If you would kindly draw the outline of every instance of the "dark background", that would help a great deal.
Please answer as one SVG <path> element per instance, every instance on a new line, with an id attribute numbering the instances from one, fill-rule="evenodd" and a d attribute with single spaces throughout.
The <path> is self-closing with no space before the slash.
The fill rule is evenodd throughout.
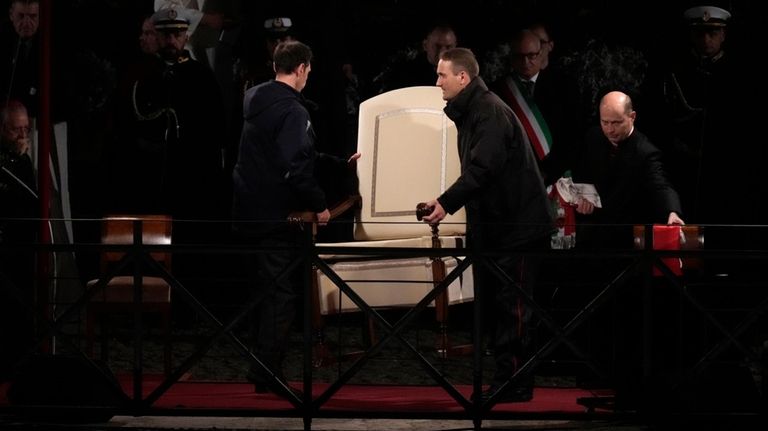
<path id="1" fill-rule="evenodd" d="M 319 104 L 320 119 L 315 121 L 321 151 L 346 157 L 355 149 L 356 114 L 344 115 L 344 86 L 341 66 L 350 64 L 359 79 L 359 96 L 362 101 L 376 93 L 372 81 L 396 53 L 409 46 L 419 49 L 425 32 L 437 21 L 454 25 L 460 46 L 472 48 L 481 62 L 481 75 L 485 59 L 521 23 L 537 17 L 547 22 L 554 42 L 553 63 L 566 59 L 578 61 L 587 41 L 598 40 L 610 47 L 627 47 L 640 53 L 651 70 L 664 70 L 685 49 L 687 28 L 681 16 L 684 10 L 700 2 L 675 0 L 662 3 L 614 1 L 570 1 L 566 0 L 526 1 L 478 0 L 472 2 L 397 0 L 358 1 L 354 0 L 290 1 L 208 0 L 206 5 L 223 13 L 229 21 L 229 30 L 238 35 L 233 39 L 235 59 L 263 49 L 262 30 L 264 19 L 276 16 L 292 17 L 297 37 L 311 46 L 315 54 L 312 73 L 305 94 Z M 52 38 L 53 116 L 55 121 L 68 120 L 70 129 L 70 172 L 93 172 L 84 181 L 73 181 L 73 206 L 73 217 L 100 217 L 107 211 L 96 197 L 110 194 L 109 186 L 99 179 L 106 166 L 104 161 L 113 139 L 115 89 L 122 71 L 137 57 L 141 20 L 154 9 L 152 0 L 53 0 Z M 704 2 L 729 9 L 733 15 L 726 40 L 726 50 L 745 59 L 750 73 L 760 72 L 755 59 L 761 56 L 765 41 L 764 29 L 768 24 L 768 7 L 765 2 L 743 0 Z M 655 114 L 636 100 L 639 127 L 659 143 L 666 131 L 646 129 L 643 121 Z M 594 115 L 595 103 L 581 103 L 581 117 Z M 760 99 L 747 91 L 743 100 Z M 222 138 L 236 143 L 236 138 L 223 134 Z M 7 16 L 2 14 L 2 26 L 9 25 Z M 755 127 L 754 138 L 760 138 L 760 131 Z"/>
<path id="2" fill-rule="evenodd" d="M 316 54 L 315 72 L 306 91 L 311 92 L 330 85 L 325 94 L 318 96 L 318 103 L 327 108 L 328 91 L 335 91 L 331 82 L 343 63 L 351 63 L 361 82 L 361 96 L 365 98 L 373 95 L 366 86 L 393 54 L 407 46 L 418 47 L 430 25 L 436 22 L 445 22 L 455 26 L 460 46 L 472 48 L 480 59 L 507 37 L 520 21 L 538 17 L 548 23 L 555 43 L 555 59 L 577 51 L 588 39 L 598 39 L 640 50 L 651 64 L 664 64 L 686 41 L 681 12 L 700 3 L 692 1 L 674 0 L 662 4 L 618 1 L 570 1 L 566 0 L 528 1 L 477 0 L 472 2 L 445 1 L 385 0 L 366 1 L 340 0 L 273 2 L 237 0 L 208 0 L 207 5 L 224 13 L 238 32 L 237 43 L 240 50 L 260 49 L 258 42 L 264 18 L 276 16 L 292 17 L 298 38 L 311 45 Z M 108 103 L 114 85 L 109 76 L 134 58 L 138 50 L 138 38 L 142 17 L 152 11 L 153 0 L 54 0 L 53 5 L 53 66 L 56 119 L 71 119 Z M 743 0 L 739 1 L 709 1 L 703 3 L 724 7 L 733 13 L 726 47 L 751 55 L 757 54 L 765 40 L 761 29 L 768 25 L 768 6 L 763 2 Z M 337 139 L 341 132 L 334 132 L 321 137 L 321 149 L 342 151 L 342 146 L 324 142 Z M 10 25 L 5 14 L 0 25 Z"/>

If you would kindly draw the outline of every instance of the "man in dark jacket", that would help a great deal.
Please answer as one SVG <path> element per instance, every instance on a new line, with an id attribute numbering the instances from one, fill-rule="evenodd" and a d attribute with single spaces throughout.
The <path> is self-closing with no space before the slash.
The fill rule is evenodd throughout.
<path id="1" fill-rule="evenodd" d="M 290 212 L 297 211 L 311 211 L 315 213 L 320 224 L 325 224 L 330 218 L 325 196 L 314 176 L 316 155 L 312 124 L 301 93 L 305 86 L 311 69 L 312 52 L 309 47 L 300 42 L 292 40 L 279 43 L 274 53 L 275 79 L 251 88 L 246 92 L 244 100 L 244 120 L 238 157 L 233 173 L 233 213 L 235 233 L 258 246 L 284 248 L 256 253 L 248 266 L 253 271 L 254 287 L 258 300 L 252 350 L 258 358 L 282 379 L 282 364 L 289 332 L 295 313 L 294 301 L 297 297 L 297 288 L 302 285 L 300 265 L 288 275 L 281 274 L 288 266 L 301 258 L 297 245 L 301 243 L 302 233 L 285 222 Z M 255 385 L 256 392 L 267 391 L 266 379 L 259 368 L 252 367 L 248 377 Z"/>
<path id="2" fill-rule="evenodd" d="M 586 200 L 580 201 L 576 209 L 580 223 L 579 242 L 586 247 L 612 247 L 627 248 L 632 247 L 632 225 L 652 223 L 684 224 L 680 216 L 682 212 L 679 196 L 667 179 L 661 161 L 661 153 L 648 138 L 634 127 L 636 115 L 630 97 L 625 93 L 614 91 L 606 94 L 601 100 L 599 108 L 601 130 L 593 129 L 587 136 L 581 162 L 574 169 L 573 175 L 576 182 L 594 184 L 601 198 L 602 208 L 596 208 Z M 588 225 L 600 225 L 587 231 Z"/>
<path id="3" fill-rule="evenodd" d="M 629 95 L 613 90 L 602 97 L 599 107 L 600 127 L 593 128 L 587 136 L 581 156 L 582 160 L 572 169 L 575 182 L 594 184 L 601 201 L 600 209 L 582 198 L 577 205 L 577 248 L 612 249 L 633 247 L 633 224 L 665 223 L 682 226 L 680 199 L 666 177 L 662 163 L 662 154 L 645 135 L 633 126 L 637 115 Z M 654 289 L 653 322 L 645 321 L 638 306 L 643 300 L 641 287 L 645 280 L 628 274 L 622 283 L 627 285 L 613 301 L 610 315 L 593 317 L 609 319 L 595 324 L 595 328 L 609 327 L 619 335 L 612 339 L 599 336 L 599 329 L 592 332 L 593 340 L 591 348 L 597 355 L 611 358 L 613 371 L 611 379 L 616 391 L 616 403 L 629 407 L 639 402 L 644 390 L 643 373 L 643 326 L 653 323 L 655 347 L 664 352 L 680 348 L 682 340 L 674 338 L 678 309 L 673 305 L 678 297 L 667 289 Z M 572 278 L 588 280 L 612 279 L 627 266 L 626 259 L 604 256 L 598 261 L 589 261 L 582 267 L 583 275 L 572 274 Z M 669 359 L 651 364 L 655 372 L 669 373 Z"/>
<path id="4" fill-rule="evenodd" d="M 545 188 L 532 150 L 523 140 L 518 120 L 510 108 L 490 91 L 479 76 L 479 66 L 473 53 L 464 47 L 443 51 L 437 69 L 437 85 L 443 89 L 443 98 L 448 102 L 444 112 L 456 123 L 462 175 L 439 197 L 427 204 L 435 208 L 424 220 L 429 223 L 438 223 L 449 213 L 454 213 L 462 207 L 466 208 L 468 246 L 478 252 L 507 250 L 511 252 L 492 258 L 513 282 L 506 283 L 479 263 L 473 265 L 475 281 L 485 297 L 493 299 L 496 316 L 496 333 L 494 343 L 496 370 L 490 388 L 479 396 L 484 401 L 498 391 L 505 390 L 499 401 L 527 401 L 533 398 L 533 375 L 516 376 L 514 389 L 506 385 L 529 356 L 531 310 L 524 304 L 517 287 L 531 296 L 538 265 L 531 257 L 515 252 L 519 250 L 542 250 L 548 248 L 553 222 Z"/>
<path id="5" fill-rule="evenodd" d="M 27 110 L 24 105 L 17 101 L 12 100 L 0 107 L 0 244 L 12 246 L 4 250 L 0 249 L 0 345 L 2 349 L 0 356 L 0 382 L 4 381 L 15 364 L 32 345 L 33 335 L 33 322 L 28 313 L 34 298 L 35 255 L 28 249 L 22 246 L 34 243 L 37 237 L 37 222 L 33 219 L 38 216 L 38 204 L 32 160 L 29 155 L 30 147 L 30 122 Z M 23 245 L 16 249 L 12 245 Z"/>

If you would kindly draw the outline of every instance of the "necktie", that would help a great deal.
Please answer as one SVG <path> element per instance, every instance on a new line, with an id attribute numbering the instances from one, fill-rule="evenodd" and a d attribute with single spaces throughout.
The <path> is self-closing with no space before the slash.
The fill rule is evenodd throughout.
<path id="1" fill-rule="evenodd" d="M 524 92 L 524 95 L 528 98 L 533 98 L 534 85 L 534 81 L 528 81 L 524 80 L 522 81 L 521 81 Z"/>

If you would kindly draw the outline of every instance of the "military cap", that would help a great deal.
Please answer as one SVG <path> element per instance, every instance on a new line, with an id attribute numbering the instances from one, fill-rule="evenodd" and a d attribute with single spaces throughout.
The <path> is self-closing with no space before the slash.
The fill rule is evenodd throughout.
<path id="1" fill-rule="evenodd" d="M 152 20 L 155 26 L 155 29 L 159 31 L 174 31 L 181 30 L 186 31 L 189 29 L 192 16 L 187 8 L 172 6 L 160 8 L 152 15 Z"/>
<path id="2" fill-rule="evenodd" d="M 731 18 L 731 14 L 727 10 L 713 6 L 697 6 L 686 10 L 683 15 L 687 22 L 692 26 L 701 26 L 722 27 L 726 26 L 729 19 Z"/>
<path id="3" fill-rule="evenodd" d="M 288 33 L 291 29 L 292 25 L 292 21 L 291 18 L 285 17 L 274 17 L 268 19 L 264 21 L 263 27 L 266 33 L 273 35 L 280 35 Z"/>

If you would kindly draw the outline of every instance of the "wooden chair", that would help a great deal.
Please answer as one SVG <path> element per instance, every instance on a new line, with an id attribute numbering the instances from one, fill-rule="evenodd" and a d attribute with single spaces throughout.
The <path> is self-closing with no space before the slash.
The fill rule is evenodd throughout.
<path id="1" fill-rule="evenodd" d="M 127 265 L 125 270 L 107 281 L 106 285 L 93 296 L 86 307 L 86 334 L 87 352 L 93 357 L 94 329 L 100 317 L 111 315 L 115 313 L 132 313 L 136 311 L 134 299 L 134 265 L 139 264 L 141 257 L 137 255 L 134 262 Z M 167 215 L 108 215 L 102 221 L 101 243 L 106 245 L 127 244 L 134 244 L 134 224 L 140 222 L 142 231 L 141 238 L 142 244 L 170 245 L 172 235 L 172 218 Z M 153 313 L 159 315 L 161 328 L 165 338 L 164 355 L 164 372 L 169 375 L 171 368 L 171 347 L 170 343 L 171 315 L 171 287 L 165 279 L 154 273 L 143 271 L 141 281 L 142 299 L 140 308 L 143 313 Z M 100 263 L 102 278 L 127 254 L 122 251 L 102 251 L 100 258 Z M 167 251 L 150 253 L 150 258 L 162 265 L 165 270 L 171 272 L 171 253 Z M 105 332 L 102 318 L 102 337 L 101 352 L 102 360 L 106 361 L 107 351 Z M 87 288 L 93 288 L 102 280 L 97 279 L 87 282 Z"/>

